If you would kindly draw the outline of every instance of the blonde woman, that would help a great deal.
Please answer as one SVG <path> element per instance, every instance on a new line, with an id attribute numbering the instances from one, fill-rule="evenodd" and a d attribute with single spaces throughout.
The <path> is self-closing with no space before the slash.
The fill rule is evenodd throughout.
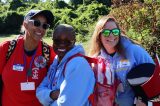
<path id="1" fill-rule="evenodd" d="M 133 91 L 127 81 L 126 78 L 127 73 L 134 67 L 138 66 L 139 64 L 146 63 L 153 63 L 153 61 L 149 54 L 140 46 L 135 43 L 130 39 L 124 36 L 120 27 L 118 23 L 114 17 L 110 15 L 106 15 L 108 16 L 103 16 L 97 23 L 93 34 L 91 42 L 92 42 L 90 49 L 89 55 L 92 56 L 98 56 L 102 57 L 107 61 L 106 64 L 106 76 L 109 80 L 110 77 L 111 83 L 109 84 L 114 84 L 114 81 L 113 81 L 115 78 L 119 80 L 120 84 L 118 86 L 116 100 L 115 98 L 116 103 L 120 106 L 133 106 L 134 102 L 135 95 Z M 107 73 L 107 71 L 109 71 L 113 73 L 111 77 Z"/>

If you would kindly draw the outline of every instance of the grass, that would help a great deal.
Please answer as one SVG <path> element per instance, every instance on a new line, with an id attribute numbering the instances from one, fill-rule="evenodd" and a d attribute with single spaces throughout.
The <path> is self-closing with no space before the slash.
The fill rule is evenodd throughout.
<path id="1" fill-rule="evenodd" d="M 4 41 L 13 39 L 17 36 L 13 35 L 0 35 L 0 43 Z"/>
<path id="2" fill-rule="evenodd" d="M 0 35 L 0 43 L 4 41 L 15 39 L 17 36 L 18 35 Z M 46 37 L 42 39 L 44 40 L 44 41 L 50 45 L 52 45 L 52 38 L 50 37 Z"/>
<path id="3" fill-rule="evenodd" d="M 52 45 L 52 41 L 53 42 L 51 37 L 45 37 L 44 36 L 43 41 L 50 45 Z"/>

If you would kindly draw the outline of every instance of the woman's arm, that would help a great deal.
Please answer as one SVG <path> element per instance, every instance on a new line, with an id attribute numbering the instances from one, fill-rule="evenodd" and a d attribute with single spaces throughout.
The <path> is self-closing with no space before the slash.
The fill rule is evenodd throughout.
<path id="1" fill-rule="evenodd" d="M 66 67 L 65 74 L 65 78 L 60 87 L 60 93 L 58 99 L 51 104 L 51 106 L 81 106 L 87 103 L 89 95 L 93 92 L 95 81 L 94 74 L 91 68 L 86 60 L 82 57 L 77 57 L 68 62 Z"/>
<path id="2" fill-rule="evenodd" d="M 48 88 L 49 82 L 48 77 L 45 77 L 39 86 L 36 90 L 36 96 L 42 105 L 43 104 L 45 106 L 49 106 L 53 101 L 50 96 L 50 94 L 52 91 L 52 90 Z"/>

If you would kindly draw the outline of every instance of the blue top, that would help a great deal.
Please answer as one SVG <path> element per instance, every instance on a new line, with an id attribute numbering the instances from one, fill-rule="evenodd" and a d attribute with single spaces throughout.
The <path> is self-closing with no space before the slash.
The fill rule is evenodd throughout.
<path id="1" fill-rule="evenodd" d="M 118 89 L 116 100 L 119 106 L 133 106 L 135 96 L 133 91 L 129 85 L 126 79 L 126 76 L 129 71 L 134 67 L 140 64 L 145 63 L 154 63 L 152 59 L 148 53 L 140 46 L 131 42 L 130 40 L 125 37 L 122 36 L 121 39 L 122 45 L 123 45 L 126 58 L 123 57 L 117 53 L 115 53 L 115 55 L 113 57 L 109 55 L 102 49 L 100 53 L 100 56 L 104 57 L 109 62 L 110 66 L 110 70 L 113 72 L 115 72 L 115 76 L 119 79 L 122 84 L 122 89 L 124 90 L 120 90 Z"/>
<path id="2" fill-rule="evenodd" d="M 65 73 L 63 73 L 64 66 L 68 58 L 75 54 L 79 53 L 84 54 L 84 49 L 82 48 L 83 47 L 79 45 L 77 46 L 76 46 L 68 52 L 67 53 L 63 58 L 59 64 L 58 63 L 58 56 L 56 56 L 51 66 L 47 75 L 39 86 L 36 91 L 36 95 L 40 102 L 45 106 L 88 106 L 90 105 L 88 99 L 89 95 L 93 92 L 95 81 L 94 74 L 90 66 L 85 58 L 81 57 L 76 57 L 70 60 L 67 64 L 65 69 Z M 54 90 L 60 90 L 60 93 L 58 99 L 56 100 L 55 101 L 50 98 L 50 92 Z"/>

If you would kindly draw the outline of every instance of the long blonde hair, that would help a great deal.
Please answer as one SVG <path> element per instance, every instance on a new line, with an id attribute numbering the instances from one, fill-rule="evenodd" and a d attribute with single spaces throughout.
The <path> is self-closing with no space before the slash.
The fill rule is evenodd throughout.
<path id="1" fill-rule="evenodd" d="M 112 15 L 109 15 L 101 17 L 97 23 L 93 34 L 91 40 L 91 45 L 89 53 L 89 56 L 97 56 L 99 53 L 101 49 L 102 47 L 103 49 L 103 46 L 100 39 L 100 34 L 103 29 L 105 24 L 106 24 L 106 22 L 110 21 L 114 21 L 115 22 L 117 26 L 121 31 L 122 33 L 122 30 L 119 26 L 117 21 Z M 117 52 L 123 55 L 124 54 L 122 45 L 120 41 L 120 39 L 116 47 L 117 48 Z M 121 39 L 121 34 L 120 37 Z"/>

